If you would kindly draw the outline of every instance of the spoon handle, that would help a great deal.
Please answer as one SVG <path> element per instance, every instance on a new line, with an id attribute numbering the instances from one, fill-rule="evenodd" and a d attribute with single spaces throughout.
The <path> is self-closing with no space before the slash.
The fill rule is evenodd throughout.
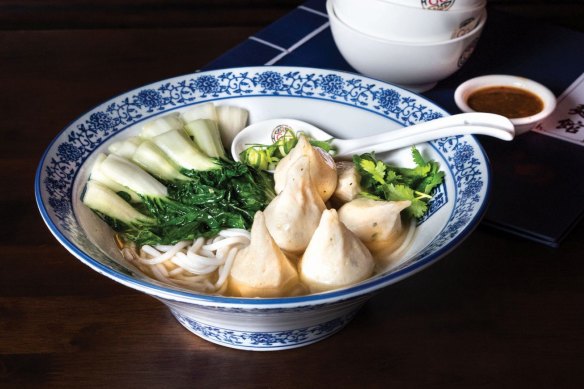
<path id="1" fill-rule="evenodd" d="M 514 138 L 514 127 L 510 120 L 500 115 L 485 113 L 465 113 L 441 118 L 407 127 L 389 131 L 381 134 L 363 138 L 344 140 L 335 140 L 333 144 L 337 149 L 339 156 L 347 156 L 372 151 L 380 153 L 450 136 L 474 134 L 486 135 L 509 141 Z"/>

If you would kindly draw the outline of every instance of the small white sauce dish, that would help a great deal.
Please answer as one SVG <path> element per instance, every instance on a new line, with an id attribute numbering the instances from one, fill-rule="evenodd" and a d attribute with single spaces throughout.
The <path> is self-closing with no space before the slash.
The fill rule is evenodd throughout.
<path id="1" fill-rule="evenodd" d="M 516 136 L 522 134 L 532 129 L 550 115 L 554 110 L 556 106 L 556 97 L 548 88 L 541 84 L 532 80 L 522 77 L 510 75 L 487 75 L 470 79 L 458 86 L 453 97 L 459 109 L 464 112 L 475 112 L 467 103 L 469 97 L 475 92 L 482 89 L 492 87 L 512 87 L 521 89 L 534 94 L 540 98 L 543 103 L 543 109 L 534 115 L 518 118 L 513 118 L 509 120 L 514 124 Z"/>

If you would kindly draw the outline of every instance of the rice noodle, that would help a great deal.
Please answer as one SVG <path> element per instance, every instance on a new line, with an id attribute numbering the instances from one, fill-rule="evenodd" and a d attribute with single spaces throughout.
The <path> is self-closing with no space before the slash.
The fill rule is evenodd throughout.
<path id="1" fill-rule="evenodd" d="M 145 245 L 138 250 L 134 247 L 127 246 L 122 249 L 123 256 L 131 261 L 147 274 L 162 282 L 202 292 L 213 293 L 218 291 L 224 286 L 236 255 L 239 250 L 250 244 L 250 231 L 239 229 L 227 229 L 222 231 L 215 237 L 206 239 L 201 237 L 191 241 L 181 241 L 174 245 L 161 245 L 153 246 Z"/>
<path id="2" fill-rule="evenodd" d="M 237 237 L 232 237 L 220 239 L 215 240 L 213 243 L 209 244 L 203 246 L 203 249 L 211 251 L 216 251 L 221 248 L 223 247 L 232 245 L 236 243 L 240 243 L 245 244 L 245 242 L 249 242 L 249 238 L 239 236 Z"/>
<path id="3" fill-rule="evenodd" d="M 138 250 L 133 246 L 123 247 L 121 251 L 124 257 L 139 267 L 143 272 L 161 282 L 205 293 L 216 293 L 221 294 L 225 292 L 226 282 L 235 258 L 239 250 L 249 245 L 250 241 L 250 232 L 242 229 L 227 229 L 221 231 L 217 236 L 210 238 L 200 237 L 191 241 L 182 241 L 172 245 L 159 245 L 153 246 L 145 245 Z M 402 243 L 390 254 L 384 258 L 382 262 L 377 264 L 376 269 L 377 274 L 389 271 L 399 265 L 405 252 L 410 246 L 416 232 L 416 222 L 410 222 L 405 233 Z"/>
<path id="4" fill-rule="evenodd" d="M 222 266 L 219 270 L 219 277 L 217 283 L 214 285 L 217 290 L 221 288 L 221 287 L 225 282 L 228 276 L 232 266 L 233 262 L 238 250 L 237 248 L 231 248 L 228 255 L 224 266 Z"/>
<path id="5" fill-rule="evenodd" d="M 155 248 L 146 245 L 142 247 L 142 251 L 149 255 L 154 257 L 150 259 L 146 259 L 141 257 L 138 260 L 142 263 L 150 265 L 160 264 L 170 259 L 174 256 L 181 250 L 189 245 L 189 241 L 181 241 L 166 251 L 165 250 L 161 250 L 159 246 Z"/>
<path id="6" fill-rule="evenodd" d="M 250 231 L 243 229 L 231 228 L 233 229 L 228 229 L 220 231 L 219 234 L 221 236 L 226 237 L 243 236 L 248 238 L 248 240 L 251 236 L 251 235 Z"/>

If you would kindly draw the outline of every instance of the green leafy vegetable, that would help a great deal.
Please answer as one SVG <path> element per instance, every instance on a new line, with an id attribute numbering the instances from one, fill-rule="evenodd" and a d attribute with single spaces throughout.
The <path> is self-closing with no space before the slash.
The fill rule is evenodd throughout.
<path id="1" fill-rule="evenodd" d="M 190 171 L 185 174 L 192 179 L 187 182 L 179 182 L 169 185 L 169 196 L 191 207 L 193 213 L 202 212 L 211 215 L 203 219 L 208 228 L 204 235 L 209 236 L 215 235 L 222 229 L 227 227 L 240 228 L 247 228 L 251 227 L 255 213 L 264 209 L 275 196 L 273 178 L 268 174 L 241 163 L 230 161 L 222 160 L 218 162 L 222 169 L 207 171 Z"/>
<path id="2" fill-rule="evenodd" d="M 444 172 L 439 170 L 439 164 L 434 161 L 426 161 L 417 148 L 411 147 L 412 155 L 415 166 L 411 168 L 398 167 L 389 165 L 377 159 L 373 153 L 368 153 L 354 156 L 353 160 L 361 176 L 362 195 L 369 198 L 391 201 L 408 200 L 412 203 L 404 212 L 408 217 L 421 218 L 426 212 L 428 208 L 427 203 L 432 198 L 431 194 L 435 188 L 443 182 Z"/>
<path id="3" fill-rule="evenodd" d="M 109 201 L 98 210 L 90 200 L 104 198 L 101 194 L 92 197 L 84 196 L 84 202 L 96 211 L 114 230 L 118 231 L 123 239 L 134 242 L 139 247 L 143 245 L 172 244 L 184 240 L 191 240 L 201 236 L 208 237 L 215 236 L 220 231 L 226 228 L 250 228 L 256 212 L 265 208 L 275 195 L 273 181 L 270 175 L 238 162 L 218 160 L 219 169 L 203 171 L 184 171 L 190 180 L 179 180 L 166 184 L 167 196 L 141 195 L 142 203 L 131 206 L 120 197 L 118 202 Z M 108 192 L 113 200 L 117 195 L 113 192 Z M 91 180 L 88 184 L 90 188 L 96 187 Z"/>

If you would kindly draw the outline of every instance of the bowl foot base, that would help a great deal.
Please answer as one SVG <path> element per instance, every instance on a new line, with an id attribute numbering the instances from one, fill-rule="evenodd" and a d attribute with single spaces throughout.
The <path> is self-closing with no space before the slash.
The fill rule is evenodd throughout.
<path id="1" fill-rule="evenodd" d="M 209 324 L 203 323 L 186 316 L 171 308 L 171 312 L 180 323 L 186 328 L 193 333 L 207 341 L 227 347 L 244 350 L 259 351 L 277 351 L 305 346 L 322 340 L 334 334 L 344 328 L 348 323 L 357 313 L 357 309 L 343 316 L 309 327 L 276 331 L 245 331 L 223 328 Z"/>

